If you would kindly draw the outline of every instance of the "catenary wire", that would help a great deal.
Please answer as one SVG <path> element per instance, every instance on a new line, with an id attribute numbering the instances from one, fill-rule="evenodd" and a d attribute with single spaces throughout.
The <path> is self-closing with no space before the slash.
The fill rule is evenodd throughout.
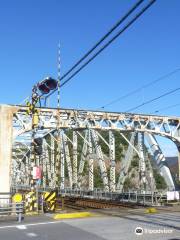
<path id="1" fill-rule="evenodd" d="M 61 82 L 60 87 L 62 87 L 66 84 L 76 75 L 84 68 L 93 60 L 104 50 L 115 40 L 127 29 L 144 13 L 157 1 L 155 0 L 151 0 L 148 4 L 139 11 L 125 26 L 114 36 L 105 44 L 89 59 L 78 69 L 68 78 L 62 83 Z M 57 89 L 53 91 L 47 96 L 47 97 L 51 96 Z"/>
<path id="2" fill-rule="evenodd" d="M 60 79 L 61 79 L 61 81 L 70 73 L 85 59 L 102 43 L 106 38 L 110 36 L 114 31 L 115 30 L 132 14 L 140 5 L 141 4 L 142 4 L 144 0 L 139 0 L 138 2 L 134 4 L 124 16 L 119 20 L 117 22 L 101 39 L 81 58 L 64 74 L 63 75 Z"/>
<path id="3" fill-rule="evenodd" d="M 171 109 L 175 107 L 180 106 L 180 103 L 176 104 L 170 105 L 169 106 L 162 108 L 159 109 L 154 111 L 153 113 L 152 111 L 152 114 L 161 112 L 165 110 Z"/>
<path id="4" fill-rule="evenodd" d="M 142 15 L 145 11 L 149 9 L 152 4 L 155 3 L 156 0 L 153 0 L 149 2 L 139 13 L 135 15 L 135 17 L 126 24 L 116 35 L 100 48 L 91 58 L 87 61 L 77 70 L 67 79 L 59 86 L 61 87 L 63 86 L 68 82 L 76 75 L 85 67 L 93 60 L 105 49 L 117 38 L 127 29 Z"/>
<path id="5" fill-rule="evenodd" d="M 117 98 L 98 108 L 96 109 L 103 109 L 120 101 L 121 100 L 127 99 L 126 98 L 131 96 L 142 90 L 151 86 L 171 76 L 180 71 L 180 68 L 178 68 L 174 70 L 154 80 L 132 91 L 128 92 L 128 93 Z"/>
<path id="6" fill-rule="evenodd" d="M 162 98 L 169 95 L 174 93 L 180 90 L 180 87 L 179 87 L 175 89 L 174 89 L 163 94 L 147 101 L 136 106 L 126 110 L 125 112 L 130 112 L 135 110 L 143 106 L 153 102 Z"/>

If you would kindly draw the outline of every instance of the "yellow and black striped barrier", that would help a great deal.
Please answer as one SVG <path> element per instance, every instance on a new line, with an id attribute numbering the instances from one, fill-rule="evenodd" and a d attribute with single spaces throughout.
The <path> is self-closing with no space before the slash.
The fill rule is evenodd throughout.
<path id="1" fill-rule="evenodd" d="M 16 193 L 12 195 L 12 201 L 16 203 L 20 202 L 24 202 L 24 209 L 26 214 L 31 214 L 38 213 L 39 210 L 44 210 L 44 212 L 55 212 L 56 209 L 59 209 L 59 202 L 57 197 L 57 193 L 56 191 L 52 191 L 41 193 L 39 191 L 37 200 L 37 192 L 35 191 L 29 191 L 31 192 L 21 193 Z M 58 205 L 57 203 L 58 201 Z"/>
<path id="2" fill-rule="evenodd" d="M 44 202 L 44 211 L 47 212 L 53 212 L 55 211 L 56 201 L 57 193 L 54 191 L 50 191 L 52 192 L 45 192 L 43 196 Z"/>
<path id="3" fill-rule="evenodd" d="M 34 192 L 30 192 L 26 194 L 25 195 L 25 212 L 27 213 L 35 211 L 37 211 L 37 202 L 36 193 Z"/>

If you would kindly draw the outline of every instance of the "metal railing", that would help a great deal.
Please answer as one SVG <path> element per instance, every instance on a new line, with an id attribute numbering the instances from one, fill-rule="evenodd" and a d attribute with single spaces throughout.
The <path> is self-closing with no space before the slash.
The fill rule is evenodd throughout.
<path id="1" fill-rule="evenodd" d="M 152 205 L 150 206 L 157 205 L 163 205 L 167 203 L 169 203 L 169 201 L 167 198 L 167 192 L 166 190 L 160 191 L 151 191 L 135 190 L 131 190 L 124 192 L 118 192 L 120 191 L 114 192 L 106 192 L 101 189 L 96 188 L 92 191 L 80 189 L 74 189 L 68 188 L 62 189 L 58 188 L 45 188 L 39 187 L 38 189 L 38 193 L 42 193 L 48 191 L 57 191 L 58 194 L 66 196 L 78 196 L 86 198 L 90 198 L 101 199 L 113 200 L 122 202 L 126 202 L 135 203 L 143 205 Z M 12 192 L 21 191 L 26 191 L 30 190 L 30 186 L 26 186 L 20 185 L 22 186 L 13 186 L 12 188 Z M 178 202 L 180 203 L 180 198 L 179 198 Z M 179 195 L 180 197 L 180 192 L 179 191 Z"/>
<path id="2" fill-rule="evenodd" d="M 167 198 L 165 193 L 150 192 L 132 191 L 119 193 L 117 192 L 111 193 L 113 192 L 104 192 L 99 190 L 91 191 L 84 191 L 80 190 L 64 189 L 65 190 L 60 190 L 59 193 L 64 195 L 65 196 L 79 196 L 85 198 L 90 198 L 106 200 L 114 200 L 114 201 L 134 203 L 142 205 L 151 205 L 149 206 L 156 205 L 161 205 L 163 201 L 164 202 L 165 202 Z"/>
<path id="3" fill-rule="evenodd" d="M 13 216 L 17 216 L 17 217 L 18 222 L 21 222 L 23 218 L 24 208 L 24 202 L 20 202 L 16 203 L 12 202 L 12 193 L 0 193 L 0 217 Z"/>
<path id="4" fill-rule="evenodd" d="M 1 204 L 0 209 L 0 216 L 10 216 L 17 215 L 17 218 L 18 222 L 21 222 L 23 218 L 24 207 L 24 203 L 22 202 L 20 203 L 13 203 L 5 204 L 3 207 Z"/>

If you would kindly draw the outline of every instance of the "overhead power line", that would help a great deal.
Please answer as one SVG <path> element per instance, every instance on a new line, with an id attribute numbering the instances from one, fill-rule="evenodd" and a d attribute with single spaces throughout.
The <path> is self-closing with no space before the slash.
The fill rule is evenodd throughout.
<path id="1" fill-rule="evenodd" d="M 169 106 L 162 108 L 159 109 L 153 112 L 152 113 L 152 114 L 155 113 L 161 112 L 165 110 L 171 109 L 175 107 L 180 106 L 180 103 L 176 104 L 170 105 Z"/>
<path id="2" fill-rule="evenodd" d="M 138 13 L 117 33 L 105 44 L 91 57 L 78 69 L 69 77 L 62 83 L 61 82 L 60 87 L 64 86 L 66 84 L 75 76 L 84 68 L 93 60 L 104 50 L 114 41 L 127 29 L 140 17 L 143 13 L 149 9 L 152 4 L 156 2 L 156 0 L 151 0 L 146 6 L 142 8 L 140 12 Z M 76 63 L 69 71 L 62 76 L 60 80 L 64 79 L 66 74 L 67 77 L 71 71 L 72 68 L 74 71 L 75 65 L 77 66 L 78 64 Z M 134 5 L 134 7 L 130 10 L 132 13 L 132 9 L 134 9 L 138 7 L 140 5 L 141 1 L 138 2 L 138 3 Z M 53 93 L 58 90 L 54 90 L 46 97 L 48 97 L 53 94 Z M 82 57 L 78 62 L 80 61 L 81 63 L 85 58 L 86 57 Z M 128 16 L 131 15 L 127 13 L 123 18 L 125 21 L 125 16 L 128 15 Z M 91 54 L 93 50 L 92 49 L 94 48 L 95 50 L 95 47 L 93 47 L 89 52 L 91 52 Z M 102 43 L 101 39 L 97 45 L 98 47 L 101 41 Z M 105 34 L 108 36 L 111 34 L 109 33 Z M 83 56 L 87 55 L 87 57 L 90 53 L 88 55 L 88 53 Z M 114 28 L 115 29 L 116 24 L 112 29 Z M 122 22 L 122 20 L 119 21 Z M 82 61 L 80 60 L 83 59 Z"/>
<path id="3" fill-rule="evenodd" d="M 178 68 L 174 70 L 154 80 L 132 91 L 128 92 L 128 93 L 117 98 L 98 108 L 99 109 L 103 109 L 118 102 L 127 98 L 143 90 L 144 89 L 149 87 L 169 77 L 180 71 L 180 68 Z"/>
<path id="4" fill-rule="evenodd" d="M 124 112 L 130 112 L 135 110 L 143 106 L 153 102 L 162 98 L 169 95 L 174 93 L 180 90 L 180 87 L 179 87 L 175 89 L 174 89 L 163 94 L 159 96 L 149 100 L 143 103 L 129 109 Z"/>
<path id="5" fill-rule="evenodd" d="M 85 67 L 93 60 L 104 50 L 114 41 L 127 29 L 136 21 L 139 17 L 151 7 L 153 3 L 155 3 L 156 0 L 151 0 L 139 13 L 135 15 L 135 18 L 134 16 L 132 20 L 131 20 L 111 39 L 98 50 L 91 58 L 87 61 L 77 70 L 68 78 L 61 84 L 60 83 L 60 87 L 64 86 L 66 84 Z"/>
<path id="6" fill-rule="evenodd" d="M 106 38 L 110 36 L 114 31 L 115 30 L 132 14 L 140 5 L 141 4 L 142 4 L 144 0 L 139 0 L 138 2 L 133 5 L 131 9 L 129 9 L 129 10 L 121 19 L 117 21 L 113 27 L 96 43 L 86 54 L 85 52 L 85 55 L 81 58 L 61 77 L 61 81 L 70 73 L 85 59 L 102 43 Z"/>

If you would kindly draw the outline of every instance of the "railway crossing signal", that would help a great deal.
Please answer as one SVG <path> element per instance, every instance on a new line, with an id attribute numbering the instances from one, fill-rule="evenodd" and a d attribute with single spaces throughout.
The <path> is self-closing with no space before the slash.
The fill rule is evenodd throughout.
<path id="1" fill-rule="evenodd" d="M 37 87 L 38 89 L 41 93 L 42 94 L 44 95 L 49 93 L 51 93 L 49 92 L 54 90 L 58 87 L 58 83 L 57 80 L 54 79 L 50 77 L 45 78 L 43 81 L 42 81 L 37 84 Z"/>

